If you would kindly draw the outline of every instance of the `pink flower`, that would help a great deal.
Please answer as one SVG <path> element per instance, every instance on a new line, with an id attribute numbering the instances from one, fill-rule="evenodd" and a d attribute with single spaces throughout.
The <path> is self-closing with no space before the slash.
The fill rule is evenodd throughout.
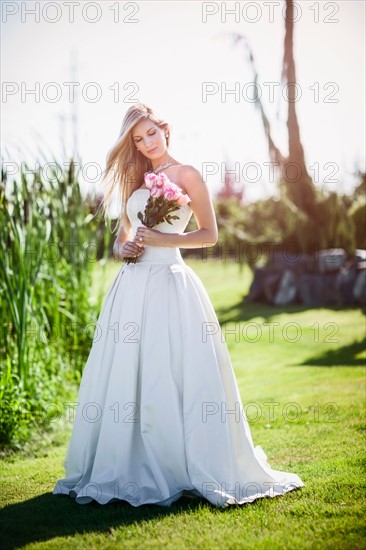
<path id="1" fill-rule="evenodd" d="M 165 186 L 164 191 L 164 197 L 168 200 L 177 200 L 180 194 L 179 190 L 177 186 L 173 184 L 173 185 L 168 184 L 168 185 Z"/>
<path id="2" fill-rule="evenodd" d="M 161 174 L 160 174 L 155 177 L 157 177 L 156 181 L 156 185 L 162 188 L 163 188 L 165 184 L 165 180 L 161 177 Z"/>
<path id="3" fill-rule="evenodd" d="M 169 179 L 167 175 L 163 172 L 156 174 L 152 172 L 146 172 L 144 175 L 144 179 L 146 187 L 150 189 L 150 196 L 157 198 L 164 196 L 168 200 L 172 201 L 175 200 L 180 206 L 184 206 L 191 200 L 188 196 L 182 193 L 182 189 Z"/>
<path id="4" fill-rule="evenodd" d="M 168 184 L 172 184 L 172 183 L 164 172 L 161 172 L 159 175 L 159 179 L 160 179 L 163 185 L 164 186 Z"/>
<path id="5" fill-rule="evenodd" d="M 157 198 L 162 196 L 163 195 L 163 191 L 162 187 L 158 186 L 157 183 L 158 182 L 154 182 L 150 190 L 150 195 Z"/>
<path id="6" fill-rule="evenodd" d="M 147 172 L 147 173 L 144 174 L 144 179 L 146 186 L 146 187 L 150 189 L 157 179 L 157 175 L 156 174 Z"/>
<path id="7" fill-rule="evenodd" d="M 177 201 L 180 206 L 184 206 L 190 202 L 191 200 L 188 195 L 185 195 L 181 194 L 177 199 Z"/>

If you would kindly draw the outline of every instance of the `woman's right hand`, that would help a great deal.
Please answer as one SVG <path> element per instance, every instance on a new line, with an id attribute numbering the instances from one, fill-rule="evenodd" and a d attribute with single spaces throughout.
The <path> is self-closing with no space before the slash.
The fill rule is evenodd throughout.
<path id="1" fill-rule="evenodd" d="M 139 257 L 144 251 L 144 245 L 137 245 L 134 241 L 128 240 L 122 245 L 117 241 L 115 243 L 113 249 L 114 256 L 118 259 L 129 257 Z"/>

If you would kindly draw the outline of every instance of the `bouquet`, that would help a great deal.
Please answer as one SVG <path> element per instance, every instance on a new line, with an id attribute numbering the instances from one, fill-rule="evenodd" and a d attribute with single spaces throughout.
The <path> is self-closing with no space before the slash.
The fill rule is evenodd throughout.
<path id="1" fill-rule="evenodd" d="M 143 214 L 139 211 L 137 215 L 143 225 L 147 227 L 152 228 L 160 223 L 164 221 L 172 225 L 171 219 L 179 219 L 178 215 L 171 215 L 171 213 L 188 204 L 191 200 L 188 195 L 184 194 L 181 189 L 174 183 L 170 181 L 164 172 L 157 174 L 146 172 L 144 176 L 144 181 L 148 189 L 150 189 L 150 194 Z M 136 257 L 124 257 L 121 259 L 128 263 L 136 263 Z"/>

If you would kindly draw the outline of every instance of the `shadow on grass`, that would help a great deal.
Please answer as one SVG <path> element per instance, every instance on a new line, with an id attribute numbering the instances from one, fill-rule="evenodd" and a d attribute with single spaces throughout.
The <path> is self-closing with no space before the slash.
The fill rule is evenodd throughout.
<path id="1" fill-rule="evenodd" d="M 109 533 L 112 529 L 162 518 L 172 514 L 177 515 L 204 508 L 209 508 L 216 511 L 225 512 L 232 507 L 220 508 L 215 507 L 204 498 L 183 496 L 169 507 L 165 508 L 157 505 L 142 505 L 135 508 L 126 501 L 112 502 L 103 506 L 94 501 L 84 505 L 77 504 L 72 498 L 66 495 L 55 495 L 51 493 L 47 493 L 20 503 L 8 505 L 0 511 L 1 525 L 1 550 L 11 549 L 35 542 L 49 541 L 57 537 L 70 537 L 94 532 L 100 534 Z M 265 499 L 258 499 L 249 506 L 264 506 L 260 501 Z"/>
<path id="2" fill-rule="evenodd" d="M 334 350 L 327 350 L 322 354 L 308 359 L 301 364 L 301 366 L 325 366 L 329 367 L 338 366 L 366 366 L 366 362 L 364 358 L 356 357 L 361 353 L 365 351 L 366 347 L 366 338 L 362 339 L 364 340 L 356 341 L 352 343 Z"/>
<path id="3" fill-rule="evenodd" d="M 236 304 L 231 304 L 227 307 L 216 308 L 216 313 L 220 323 L 232 322 L 249 321 L 254 318 L 263 318 L 264 322 L 269 322 L 277 316 L 284 314 L 290 315 L 305 312 L 305 311 L 317 313 L 321 309 L 326 309 L 330 311 L 341 312 L 347 312 L 360 310 L 366 316 L 366 309 L 361 308 L 356 306 L 352 307 L 322 306 L 318 308 L 310 307 L 300 304 L 293 304 L 285 306 L 275 306 L 263 303 L 245 303 L 241 301 Z"/>

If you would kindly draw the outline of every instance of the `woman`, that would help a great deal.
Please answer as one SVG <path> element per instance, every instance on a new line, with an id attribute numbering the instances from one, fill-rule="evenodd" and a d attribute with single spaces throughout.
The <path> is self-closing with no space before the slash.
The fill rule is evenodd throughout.
<path id="1" fill-rule="evenodd" d="M 113 171 L 115 176 L 104 196 L 103 209 L 107 209 L 117 185 L 123 201 L 113 253 L 120 259 L 134 257 L 136 262 L 123 264 L 108 292 L 102 307 L 93 343 L 81 380 L 72 435 L 65 460 L 66 477 L 56 484 L 53 494 L 68 494 L 81 504 L 94 500 L 102 504 L 123 499 L 135 507 L 145 504 L 169 506 L 183 495 L 201 497 L 218 507 L 252 502 L 258 498 L 280 495 L 305 485 L 296 474 L 271 469 L 263 449 L 254 446 L 226 345 L 223 340 L 217 317 L 201 280 L 183 260 L 179 248 L 199 248 L 213 246 L 217 241 L 217 225 L 207 186 L 196 169 L 180 163 L 169 154 L 170 128 L 168 123 L 158 118 L 148 106 L 138 103 L 127 110 L 119 139 L 108 155 L 105 173 L 108 179 Z M 179 217 L 170 224 L 165 221 L 151 229 L 141 224 L 137 214 L 143 211 L 151 191 L 144 183 L 145 172 L 163 173 L 190 197 L 191 201 L 176 212 Z M 183 233 L 193 212 L 198 230 Z"/>

